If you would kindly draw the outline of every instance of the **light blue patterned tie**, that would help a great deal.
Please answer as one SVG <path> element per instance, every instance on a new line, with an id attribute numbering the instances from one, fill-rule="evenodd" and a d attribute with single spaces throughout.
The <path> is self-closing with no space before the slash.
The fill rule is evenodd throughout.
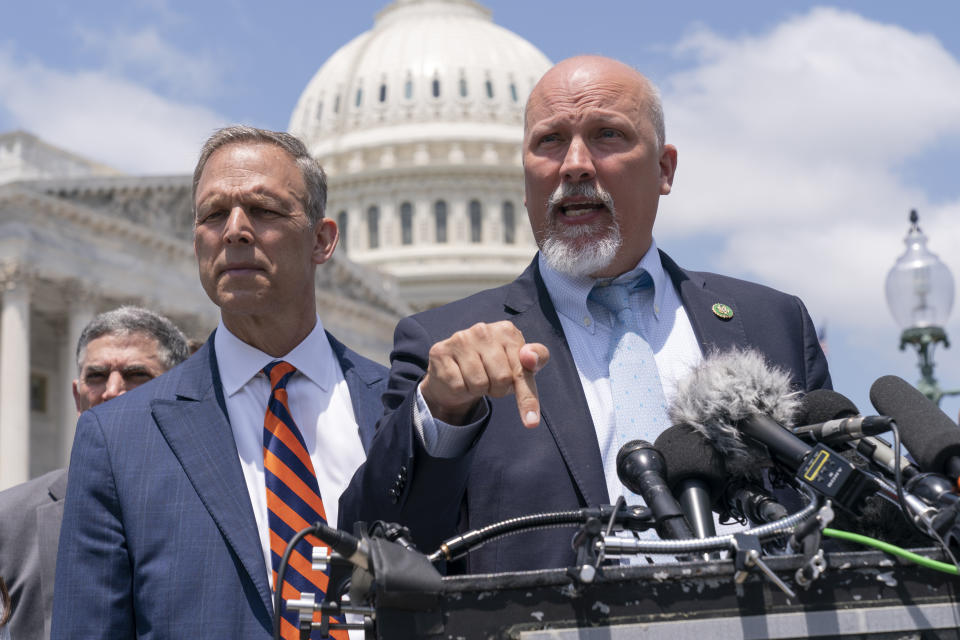
<path id="1" fill-rule="evenodd" d="M 637 280 L 623 284 L 595 285 L 590 294 L 590 298 L 608 310 L 614 320 L 608 355 L 609 367 L 609 379 L 615 419 L 615 433 L 607 440 L 611 446 L 604 456 L 605 476 L 616 475 L 616 454 L 623 445 L 632 440 L 641 439 L 652 443 L 660 433 L 669 427 L 666 402 L 652 349 L 642 334 L 637 312 L 630 307 L 630 292 L 640 290 L 643 312 L 652 312 L 653 300 L 653 285 L 649 274 L 644 272 Z M 624 487 L 624 496 L 629 504 L 643 504 L 643 500 Z"/>

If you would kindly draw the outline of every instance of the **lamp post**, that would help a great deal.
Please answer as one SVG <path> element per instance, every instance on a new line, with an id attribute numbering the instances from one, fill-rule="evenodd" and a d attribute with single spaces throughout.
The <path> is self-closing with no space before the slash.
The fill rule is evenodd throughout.
<path id="1" fill-rule="evenodd" d="M 909 217 L 911 226 L 905 238 L 906 251 L 897 259 L 886 278 L 886 297 L 888 306 L 895 320 L 902 329 L 900 349 L 904 350 L 907 344 L 913 345 L 917 350 L 921 375 L 917 388 L 938 405 L 942 397 L 960 394 L 960 390 L 942 390 L 934 377 L 933 349 L 939 343 L 950 347 L 944 327 L 952 309 L 954 293 L 954 281 L 949 269 L 937 256 L 929 251 L 926 246 L 927 239 L 918 226 L 918 216 L 916 210 L 912 210 Z"/>

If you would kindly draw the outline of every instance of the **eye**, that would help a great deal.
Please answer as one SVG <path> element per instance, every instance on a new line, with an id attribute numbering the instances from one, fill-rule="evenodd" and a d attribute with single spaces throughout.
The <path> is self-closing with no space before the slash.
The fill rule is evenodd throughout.
<path id="1" fill-rule="evenodd" d="M 124 376 L 125 381 L 129 383 L 142 384 L 154 378 L 154 376 L 145 371 L 137 371 L 126 373 Z"/>
<path id="2" fill-rule="evenodd" d="M 197 225 L 208 223 L 213 223 L 218 221 L 225 217 L 227 213 L 226 210 L 220 209 L 214 209 L 209 211 L 198 214 L 197 219 Z"/>
<path id="3" fill-rule="evenodd" d="M 599 135 L 600 138 L 619 138 L 623 137 L 623 133 L 618 130 L 610 128 L 605 128 L 600 130 Z"/>
<path id="4" fill-rule="evenodd" d="M 259 217 L 276 217 L 281 215 L 279 211 L 266 207 L 254 207 L 250 210 L 252 215 Z"/>
<path id="5" fill-rule="evenodd" d="M 88 385 L 92 385 L 104 382 L 108 376 L 102 372 L 89 372 L 83 376 L 84 382 Z"/>
<path id="6" fill-rule="evenodd" d="M 548 144 L 561 141 L 560 135 L 556 133 L 550 133 L 540 137 L 539 144 Z"/>

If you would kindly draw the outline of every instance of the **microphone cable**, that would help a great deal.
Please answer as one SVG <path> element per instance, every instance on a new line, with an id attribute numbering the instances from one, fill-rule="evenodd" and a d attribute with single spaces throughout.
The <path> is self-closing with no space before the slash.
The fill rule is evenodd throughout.
<path id="1" fill-rule="evenodd" d="M 428 560 L 433 563 L 443 560 L 450 561 L 457 559 L 491 541 L 511 535 L 537 530 L 565 527 L 584 523 L 589 517 L 596 516 L 603 519 L 607 516 L 598 508 L 583 508 L 578 510 L 533 514 L 506 519 L 465 533 L 444 541 L 437 550 L 428 555 Z M 645 507 L 636 511 L 635 515 L 630 519 L 640 521 L 652 518 L 652 512 Z M 611 517 L 615 518 L 619 513 L 613 510 Z"/>
<path id="2" fill-rule="evenodd" d="M 956 565 L 935 560 L 920 555 L 892 544 L 874 538 L 851 532 L 828 527 L 823 529 L 823 534 L 826 536 L 871 547 L 909 561 L 923 567 L 954 575 L 960 575 L 960 570 Z"/>
<path id="3" fill-rule="evenodd" d="M 317 532 L 317 524 L 303 529 L 294 535 L 287 545 L 281 559 L 277 572 L 277 576 L 274 586 L 274 609 L 273 636 L 274 640 L 281 640 L 281 606 L 283 602 L 282 595 L 282 587 L 290 558 L 297 544 L 306 536 Z"/>

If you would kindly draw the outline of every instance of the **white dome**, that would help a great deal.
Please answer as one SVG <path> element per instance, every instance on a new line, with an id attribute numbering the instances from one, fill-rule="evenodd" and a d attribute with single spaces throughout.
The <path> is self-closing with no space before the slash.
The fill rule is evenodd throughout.
<path id="1" fill-rule="evenodd" d="M 329 183 L 328 215 L 337 221 L 341 235 L 340 249 L 353 261 L 384 271 L 395 278 L 401 298 L 416 308 L 428 308 L 513 279 L 526 265 L 536 250 L 532 233 L 523 219 L 523 182 L 521 161 L 522 119 L 526 97 L 551 62 L 529 42 L 492 22 L 491 12 L 472 0 L 397 0 L 377 14 L 373 29 L 360 35 L 334 53 L 307 85 L 292 115 L 288 131 L 301 138 L 327 171 Z"/>
<path id="2" fill-rule="evenodd" d="M 492 142 L 519 142 L 517 126 L 522 124 L 523 103 L 536 81 L 550 67 L 550 61 L 527 40 L 491 22 L 491 12 L 472 0 L 398 0 L 378 13 L 373 29 L 360 35 L 338 50 L 316 73 L 300 97 L 289 124 L 289 131 L 302 139 L 316 156 L 322 157 L 353 149 L 422 140 L 474 140 Z"/>

